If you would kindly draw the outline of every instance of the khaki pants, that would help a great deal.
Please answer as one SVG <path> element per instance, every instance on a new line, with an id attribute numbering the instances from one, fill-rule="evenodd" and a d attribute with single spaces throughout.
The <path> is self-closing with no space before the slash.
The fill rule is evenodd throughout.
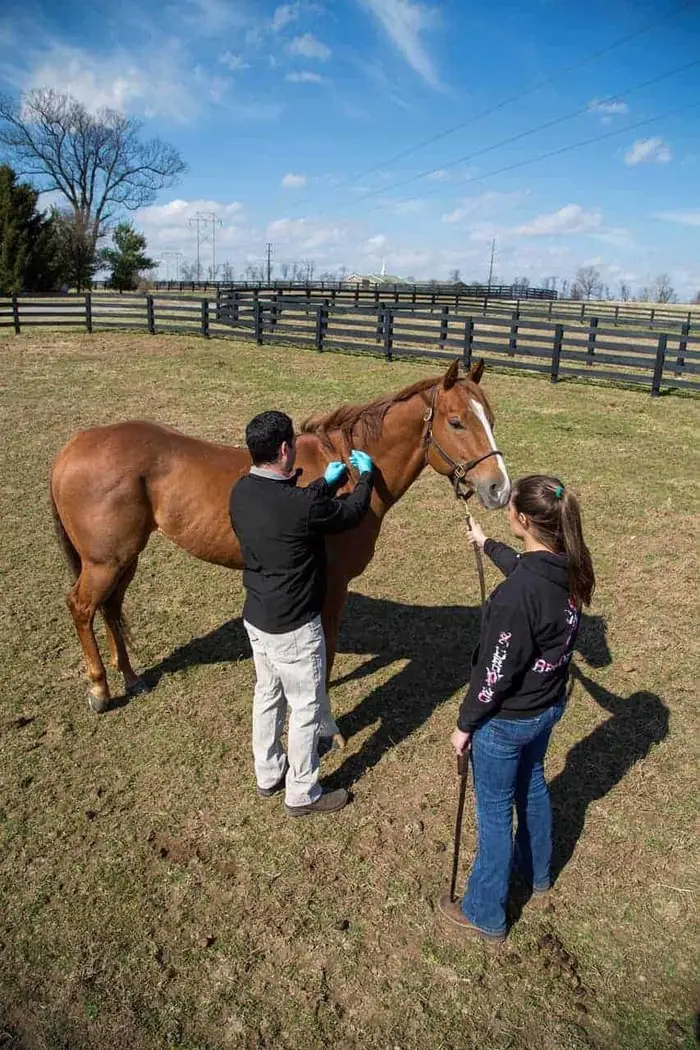
<path id="1" fill-rule="evenodd" d="M 281 739 L 289 705 L 288 754 L 289 769 L 286 778 L 285 802 L 290 806 L 302 806 L 316 801 L 322 793 L 319 783 L 319 763 L 317 749 L 319 736 L 331 736 L 339 731 L 332 716 L 326 686 L 326 645 L 321 620 L 320 615 L 298 629 L 282 634 L 265 633 L 244 620 L 244 625 L 251 643 L 256 673 L 256 683 L 254 696 L 252 744 L 257 782 L 261 788 L 270 788 L 280 780 L 284 772 L 285 760 Z"/>

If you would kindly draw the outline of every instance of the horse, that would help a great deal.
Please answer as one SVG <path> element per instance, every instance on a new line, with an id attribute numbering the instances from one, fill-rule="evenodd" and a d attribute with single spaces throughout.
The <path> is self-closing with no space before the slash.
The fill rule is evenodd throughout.
<path id="1" fill-rule="evenodd" d="M 50 499 L 57 534 L 76 581 L 66 599 L 83 651 L 89 683 L 88 705 L 97 713 L 109 709 L 110 695 L 106 672 L 92 626 L 98 609 L 104 618 L 112 666 L 121 672 L 127 696 L 147 689 L 131 665 L 122 613 L 123 599 L 151 533 L 157 530 L 190 554 L 208 562 L 242 570 L 241 550 L 229 519 L 228 505 L 231 489 L 252 466 L 247 449 L 204 441 L 151 421 L 128 421 L 81 431 L 60 450 L 53 463 L 50 478 Z M 460 379 L 457 358 L 442 376 L 422 380 L 395 393 L 358 405 L 347 405 L 305 421 L 297 438 L 297 461 L 302 485 L 322 475 L 329 460 L 347 461 L 352 447 L 365 449 L 373 459 L 375 484 L 369 511 L 357 528 L 327 540 L 327 592 L 322 618 L 327 644 L 329 682 L 335 654 L 340 618 L 350 580 L 360 575 L 371 561 L 384 517 L 428 465 L 451 480 L 467 499 L 476 492 L 486 510 L 506 505 L 512 485 L 493 436 L 493 414 L 480 385 L 484 364 L 481 359 Z M 339 495 L 353 488 L 351 472 Z"/>

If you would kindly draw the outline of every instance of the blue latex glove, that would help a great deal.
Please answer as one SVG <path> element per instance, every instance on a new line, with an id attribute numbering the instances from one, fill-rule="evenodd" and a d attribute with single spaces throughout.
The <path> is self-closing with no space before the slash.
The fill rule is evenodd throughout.
<path id="1" fill-rule="evenodd" d="M 359 450 L 353 450 L 349 458 L 351 464 L 360 474 L 372 472 L 373 463 L 372 459 L 366 452 Z"/>
<path id="2" fill-rule="evenodd" d="M 330 486 L 335 484 L 347 473 L 347 467 L 342 461 L 331 461 L 327 466 L 324 475 L 324 479 Z"/>

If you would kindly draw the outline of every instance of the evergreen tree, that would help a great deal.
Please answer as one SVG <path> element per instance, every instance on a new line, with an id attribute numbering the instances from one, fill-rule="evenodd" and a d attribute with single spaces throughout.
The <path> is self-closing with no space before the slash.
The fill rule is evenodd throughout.
<path id="1" fill-rule="evenodd" d="M 40 193 L 26 183 L 19 182 L 13 169 L 3 164 L 0 168 L 0 294 L 7 295 L 22 292 L 39 292 L 52 290 L 61 279 L 61 267 L 54 221 L 36 209 Z"/>
<path id="2" fill-rule="evenodd" d="M 123 221 L 114 228 L 112 238 L 114 247 L 103 249 L 100 259 L 111 268 L 110 285 L 121 292 L 127 290 L 134 290 L 137 286 L 140 272 L 155 269 L 157 264 L 144 254 L 146 247 L 146 237 L 137 231 L 130 222 Z"/>

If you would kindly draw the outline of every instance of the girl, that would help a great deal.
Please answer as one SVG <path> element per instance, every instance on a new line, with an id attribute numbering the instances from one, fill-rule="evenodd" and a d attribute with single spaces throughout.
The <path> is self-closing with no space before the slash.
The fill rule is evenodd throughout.
<path id="1" fill-rule="evenodd" d="M 469 691 L 462 703 L 451 742 L 458 756 L 471 749 L 478 830 L 477 852 L 467 891 L 460 903 L 443 894 L 437 907 L 446 919 L 491 941 L 503 941 L 506 933 L 506 906 L 512 866 L 537 896 L 549 890 L 552 843 L 550 799 L 542 767 L 552 729 L 564 712 L 570 662 L 579 628 L 582 606 L 589 604 L 596 583 L 590 553 L 584 541 L 578 499 L 556 478 L 536 474 L 515 482 L 508 512 L 508 523 L 514 535 L 525 542 L 522 556 L 504 544 L 487 538 L 475 522 L 468 531 L 469 542 L 480 546 L 507 578 L 492 593 L 484 608 L 479 644 L 473 654 Z M 512 834 L 514 802 L 518 820 L 514 844 Z"/>

